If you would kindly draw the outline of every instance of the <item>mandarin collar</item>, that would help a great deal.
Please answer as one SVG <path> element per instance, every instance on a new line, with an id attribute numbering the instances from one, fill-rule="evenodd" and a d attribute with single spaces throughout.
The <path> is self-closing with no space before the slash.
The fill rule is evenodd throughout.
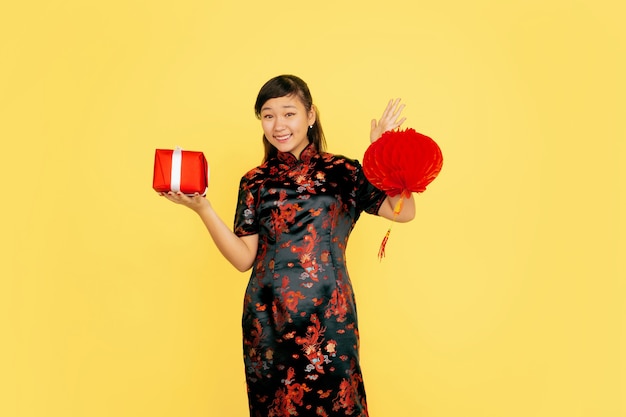
<path id="1" fill-rule="evenodd" d="M 284 152 L 278 151 L 277 156 L 278 160 L 283 163 L 293 166 L 299 163 L 300 161 L 304 163 L 309 163 L 313 157 L 315 157 L 318 153 L 315 147 L 311 142 L 301 152 L 299 159 L 295 157 L 292 153 L 288 152 Z"/>

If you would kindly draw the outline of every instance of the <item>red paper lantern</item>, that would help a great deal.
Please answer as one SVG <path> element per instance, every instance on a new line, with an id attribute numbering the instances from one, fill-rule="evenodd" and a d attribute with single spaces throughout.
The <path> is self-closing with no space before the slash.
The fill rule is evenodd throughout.
<path id="1" fill-rule="evenodd" d="M 394 130 L 385 132 L 381 137 L 370 145 L 364 154 L 363 165 L 364 174 L 373 185 L 382 190 L 392 197 L 401 194 L 405 197 L 409 197 L 411 192 L 423 192 L 429 183 L 434 180 L 441 170 L 443 159 L 439 146 L 429 137 L 419 133 L 413 129 L 409 128 L 403 130 Z"/>
<path id="2" fill-rule="evenodd" d="M 366 151 L 363 160 L 363 171 L 368 180 L 377 188 L 384 191 L 391 197 L 402 195 L 394 210 L 394 219 L 401 211 L 403 199 L 410 197 L 412 192 L 422 193 L 441 171 L 443 160 L 442 153 L 436 142 L 429 137 L 419 133 L 410 127 L 404 130 L 394 130 L 385 132 L 381 137 L 370 145 Z M 379 258 L 383 258 L 385 246 L 391 230 L 391 226 L 384 239 L 379 252 Z"/>

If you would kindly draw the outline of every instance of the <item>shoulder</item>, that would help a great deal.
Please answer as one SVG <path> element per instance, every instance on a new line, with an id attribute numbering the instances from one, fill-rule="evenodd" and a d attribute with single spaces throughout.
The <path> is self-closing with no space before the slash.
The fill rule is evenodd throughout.
<path id="1" fill-rule="evenodd" d="M 350 158 L 346 156 L 338 154 L 334 154 L 326 152 L 320 153 L 320 157 L 324 162 L 329 163 L 335 165 L 340 165 L 361 166 L 358 160 Z"/>
<path id="2" fill-rule="evenodd" d="M 241 177 L 240 182 L 240 190 L 245 191 L 252 191 L 259 188 L 267 179 L 270 175 L 270 171 L 269 164 L 266 162 L 258 166 L 249 170 Z"/>
<path id="3" fill-rule="evenodd" d="M 350 158 L 343 155 L 333 154 L 324 152 L 320 154 L 320 156 L 326 166 L 330 168 L 332 167 L 349 171 L 354 173 L 358 173 L 362 169 L 359 161 L 355 159 Z"/>
<path id="4" fill-rule="evenodd" d="M 242 181 L 254 181 L 255 179 L 267 177 L 270 172 L 270 162 L 267 161 L 262 164 L 247 171 L 242 177 Z"/>

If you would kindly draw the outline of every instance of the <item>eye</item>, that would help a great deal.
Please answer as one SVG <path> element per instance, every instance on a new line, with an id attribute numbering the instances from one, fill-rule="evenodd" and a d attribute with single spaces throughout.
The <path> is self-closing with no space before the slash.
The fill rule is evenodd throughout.
<path id="1" fill-rule="evenodd" d="M 267 119 L 271 119 L 273 116 L 271 114 L 267 114 L 262 116 L 264 117 L 262 118 Z"/>
<path id="2" fill-rule="evenodd" d="M 295 115 L 295 113 L 288 113 L 287 112 L 286 117 L 291 117 Z"/>

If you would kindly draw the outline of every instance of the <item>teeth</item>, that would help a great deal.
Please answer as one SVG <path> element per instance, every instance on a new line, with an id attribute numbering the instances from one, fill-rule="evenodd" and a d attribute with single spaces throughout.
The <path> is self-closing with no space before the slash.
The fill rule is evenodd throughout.
<path id="1" fill-rule="evenodd" d="M 275 136 L 276 139 L 279 140 L 285 140 L 287 139 L 292 135 L 288 134 L 290 135 L 279 136 Z"/>

